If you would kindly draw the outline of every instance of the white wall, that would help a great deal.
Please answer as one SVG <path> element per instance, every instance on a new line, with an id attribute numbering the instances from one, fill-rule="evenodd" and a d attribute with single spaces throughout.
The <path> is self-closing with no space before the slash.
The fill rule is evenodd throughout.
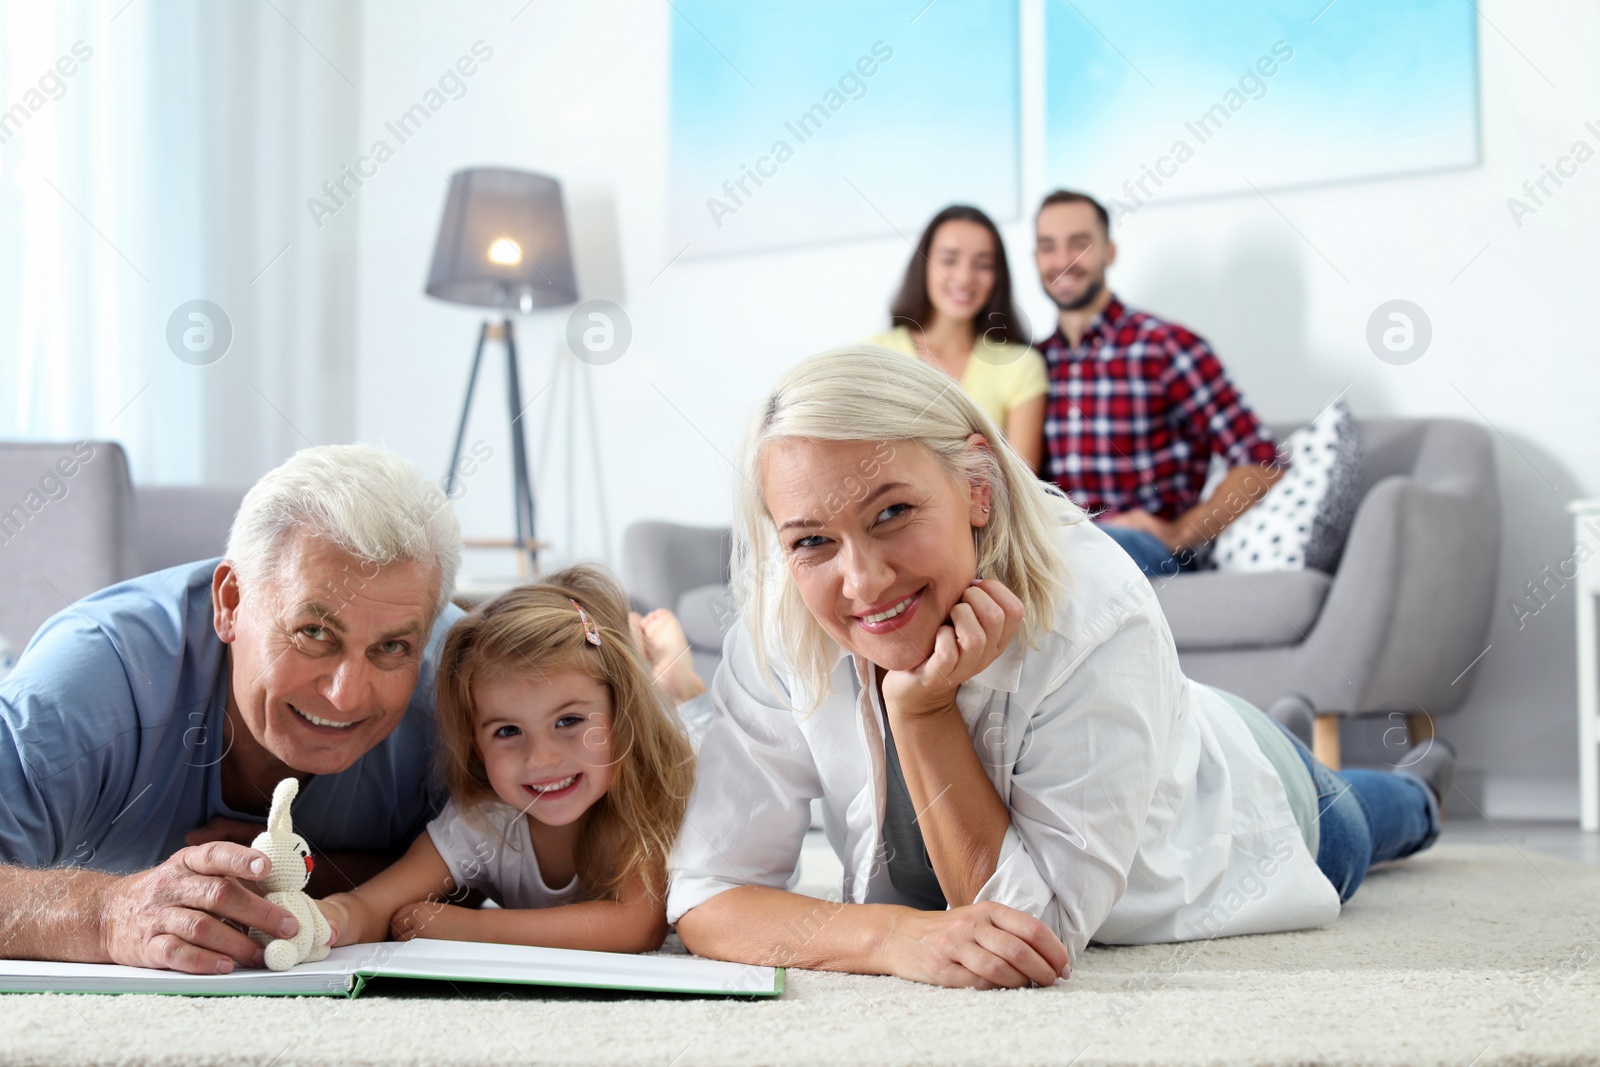
<path id="1" fill-rule="evenodd" d="M 0 437 L 52 440 L 115 439 L 125 446 L 136 483 L 247 484 L 307 442 L 347 440 L 357 429 L 352 406 L 355 225 L 314 229 L 302 204 L 354 141 L 359 113 L 360 8 L 292 0 L 277 4 L 212 4 L 187 0 L 157 4 L 0 4 L 0 110 L 16 106 L 0 154 Z M 196 298 L 214 304 L 216 350 L 180 362 L 165 338 L 170 316 Z M 19 104 L 69 48 L 87 55 L 53 97 L 17 131 Z"/>
<path id="2" fill-rule="evenodd" d="M 1113 284 L 1123 297 L 1207 334 L 1255 408 L 1270 420 L 1310 416 L 1345 385 L 1359 414 L 1455 415 L 1494 425 L 1506 520 L 1501 585 L 1489 652 L 1476 666 L 1472 701 L 1441 728 L 1462 749 L 1464 777 L 1495 816 L 1575 817 L 1573 606 L 1570 591 L 1519 629 L 1507 601 L 1542 566 L 1572 553 L 1566 500 L 1600 492 L 1592 313 L 1600 219 L 1600 162 L 1590 162 L 1519 229 L 1504 202 L 1581 137 L 1598 147 L 1600 77 L 1585 57 L 1600 41 L 1600 12 L 1574 1 L 1535 10 L 1500 0 L 1484 3 L 1480 33 L 1483 165 L 1470 170 L 1305 190 L 1145 207 L 1122 226 Z M 885 305 L 910 251 L 899 238 L 678 263 L 666 229 L 668 5 L 597 0 L 579 5 L 537 0 L 511 20 L 517 6 L 367 3 L 363 11 L 361 141 L 374 138 L 480 38 L 496 50 L 460 100 L 450 102 L 359 191 L 357 433 L 443 471 L 479 318 L 421 294 L 448 172 L 473 164 L 503 164 L 559 175 L 569 195 L 584 295 L 615 298 L 633 319 L 633 347 L 619 362 L 592 371 L 600 405 L 599 454 L 606 478 L 598 496 L 582 471 L 591 458 L 584 434 L 541 451 L 542 397 L 528 412 L 530 445 L 558 471 L 575 448 L 581 485 L 570 539 L 560 477 L 541 483 L 545 533 L 558 541 L 555 557 L 615 554 L 623 526 L 642 517 L 711 524 L 727 520 L 730 465 L 745 418 L 784 366 L 807 354 L 882 327 Z M 468 434 L 494 447 L 496 460 L 472 478 L 459 508 L 468 535 L 502 535 L 510 523 L 499 363 Z M 1366 320 L 1377 305 L 1396 296 L 1418 302 L 1433 320 L 1433 348 L 1416 364 L 1382 364 L 1365 347 Z M 535 316 L 521 324 L 527 394 L 545 383 L 564 313 Z M 1036 47 L 1024 47 L 1024 194 L 1032 202 L 1044 186 L 1039 164 Z M 1003 226 L 1028 315 L 1038 327 L 1050 318 L 1031 272 L 1027 221 Z M 598 535 L 597 502 L 609 513 L 610 543 Z M 1024 32 L 1038 25 L 1038 3 L 1026 2 Z"/>

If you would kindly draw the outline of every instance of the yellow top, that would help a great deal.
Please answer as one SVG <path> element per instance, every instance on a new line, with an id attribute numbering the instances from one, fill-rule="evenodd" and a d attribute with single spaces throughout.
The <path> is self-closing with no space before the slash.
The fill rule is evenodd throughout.
<path id="1" fill-rule="evenodd" d="M 1009 415 L 1012 410 L 1045 394 L 1048 390 L 1048 374 L 1043 356 L 1030 346 L 990 341 L 986 336 L 979 336 L 960 380 L 962 388 L 994 422 L 1002 434 L 1006 431 Z M 868 343 L 882 346 L 915 358 L 919 358 L 908 327 L 900 326 L 888 332 L 877 334 L 867 339 Z"/>

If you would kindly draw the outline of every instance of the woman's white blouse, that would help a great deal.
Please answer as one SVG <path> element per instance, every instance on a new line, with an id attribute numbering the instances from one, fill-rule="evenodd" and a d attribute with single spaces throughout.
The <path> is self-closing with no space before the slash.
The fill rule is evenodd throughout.
<path id="1" fill-rule="evenodd" d="M 1030 650 L 1019 637 L 994 663 L 959 688 L 956 701 L 989 778 L 1011 813 L 996 870 L 977 895 L 1030 913 L 1052 926 L 1075 960 L 1087 942 L 1136 944 L 1326 926 L 1339 914 L 1338 893 L 1316 866 L 1292 814 L 1284 787 L 1237 713 L 1213 690 L 1182 675 L 1172 637 L 1149 582 L 1115 542 L 1090 522 L 1062 526 L 1058 539 L 1071 577 L 1049 632 Z M 839 650 L 828 696 L 814 713 L 794 710 L 764 682 L 743 624 L 729 634 L 710 692 L 696 785 L 670 865 L 669 921 L 730 888 L 751 884 L 780 888 L 792 886 L 814 796 L 822 799 L 826 837 L 845 865 L 844 902 L 906 903 L 889 880 L 882 834 L 885 805 L 883 714 L 873 686 L 863 684 L 869 665 Z M 810 705 L 795 675 L 778 668 L 774 678 L 799 709 Z"/>

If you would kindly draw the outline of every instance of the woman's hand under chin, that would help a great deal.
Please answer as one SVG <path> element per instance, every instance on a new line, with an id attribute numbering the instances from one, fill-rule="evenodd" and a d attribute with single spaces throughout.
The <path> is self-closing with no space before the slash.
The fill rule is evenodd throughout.
<path id="1" fill-rule="evenodd" d="M 936 714 L 954 706 L 957 688 L 987 667 L 1005 650 L 1020 628 L 1024 614 L 1023 602 L 997 579 L 975 579 L 950 611 L 950 618 L 937 630 L 933 650 L 923 663 L 912 670 L 887 672 L 882 679 L 882 692 L 886 709 L 898 719 Z"/>

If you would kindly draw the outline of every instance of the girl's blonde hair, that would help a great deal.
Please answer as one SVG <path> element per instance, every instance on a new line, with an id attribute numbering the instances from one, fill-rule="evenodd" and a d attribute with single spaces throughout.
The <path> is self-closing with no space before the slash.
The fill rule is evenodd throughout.
<path id="1" fill-rule="evenodd" d="M 443 780 L 469 820 L 497 798 L 475 745 L 474 686 L 479 682 L 519 676 L 537 677 L 565 670 L 580 670 L 608 688 L 612 704 L 611 742 L 614 777 L 608 790 L 591 808 L 576 848 L 576 867 L 581 887 L 590 898 L 615 900 L 631 879 L 641 875 L 656 894 L 665 892 L 667 858 L 681 825 L 694 776 L 694 753 L 666 696 L 654 684 L 651 670 L 630 634 L 627 598 L 613 577 L 598 567 L 580 564 L 552 574 L 537 583 L 509 590 L 460 619 L 447 634 L 439 664 L 437 715 Z M 574 599 L 597 627 L 601 644 L 590 644 Z"/>
<path id="2" fill-rule="evenodd" d="M 788 571 L 761 485 L 763 453 L 772 442 L 791 439 L 881 443 L 860 472 L 851 472 L 820 506 L 826 519 L 862 497 L 878 466 L 904 445 L 926 449 L 958 485 L 988 485 L 991 511 L 987 525 L 973 529 L 978 575 L 1002 581 L 1026 605 L 1022 638 L 1034 646 L 1070 582 L 1054 536 L 1058 526 L 1083 520 L 1086 514 L 1055 487 L 1041 480 L 1005 442 L 1002 433 L 951 377 L 918 359 L 869 344 L 826 351 L 803 361 L 783 378 L 751 423 L 742 454 L 732 566 L 737 600 L 761 669 L 769 678 L 775 660 L 795 674 L 809 695 L 808 710 L 814 710 L 828 694 L 830 638 L 807 610 Z M 979 433 L 991 447 L 973 447 L 967 438 Z"/>

